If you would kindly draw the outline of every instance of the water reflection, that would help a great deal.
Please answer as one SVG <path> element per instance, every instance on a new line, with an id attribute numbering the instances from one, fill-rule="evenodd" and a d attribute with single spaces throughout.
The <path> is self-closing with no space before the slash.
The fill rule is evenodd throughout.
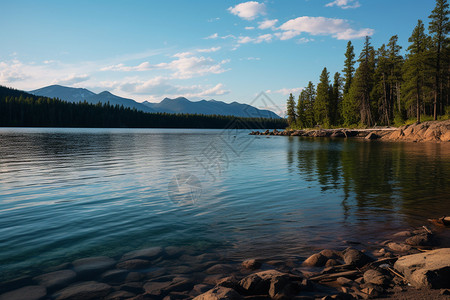
<path id="1" fill-rule="evenodd" d="M 319 183 L 322 191 L 333 190 L 342 190 L 345 196 L 341 203 L 346 217 L 350 216 L 352 210 L 362 212 L 368 208 L 372 209 L 377 208 L 390 212 L 395 211 L 407 216 L 411 225 L 416 225 L 431 216 L 437 216 L 450 211 L 450 146 L 446 144 L 389 143 L 360 141 L 350 141 L 327 139 L 314 139 L 290 137 L 287 155 L 287 161 L 291 167 L 296 166 L 301 179 L 306 181 Z M 297 155 L 293 154 L 295 148 Z"/>

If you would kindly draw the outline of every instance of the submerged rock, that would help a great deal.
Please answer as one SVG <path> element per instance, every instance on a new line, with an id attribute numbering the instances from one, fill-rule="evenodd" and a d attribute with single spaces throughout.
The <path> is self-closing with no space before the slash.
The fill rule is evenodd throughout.
<path id="1" fill-rule="evenodd" d="M 100 299 L 108 295 L 111 290 L 111 286 L 107 284 L 93 281 L 87 281 L 89 282 L 84 282 L 73 285 L 55 293 L 53 297 L 57 300 L 79 300 L 84 299 L 82 300 Z"/>
<path id="2" fill-rule="evenodd" d="M 261 267 L 262 263 L 260 260 L 256 259 L 247 259 L 249 260 L 245 260 L 242 264 L 243 267 L 247 269 L 252 270 L 259 269 Z"/>
<path id="3" fill-rule="evenodd" d="M 321 267 L 325 265 L 328 259 L 328 258 L 320 253 L 316 253 L 307 258 L 303 263 L 304 266 L 319 267 Z"/>
<path id="4" fill-rule="evenodd" d="M 162 247 L 152 247 L 150 248 L 149 248 L 133 251 L 127 253 L 122 256 L 121 261 L 135 259 L 145 259 L 150 260 L 156 258 L 161 255 L 163 251 Z"/>
<path id="5" fill-rule="evenodd" d="M 353 265 L 357 267 L 361 267 L 370 262 L 371 260 L 372 259 L 365 254 L 360 251 L 353 248 L 347 248 L 343 253 L 343 257 L 346 264 Z"/>
<path id="6" fill-rule="evenodd" d="M 417 288 L 450 288 L 450 248 L 444 248 L 442 249 L 434 250 L 423 253 L 415 254 L 402 257 L 399 258 L 394 265 L 394 268 L 403 274 L 407 280 Z"/>
<path id="7" fill-rule="evenodd" d="M 130 259 L 132 260 L 128 260 L 120 262 L 115 266 L 119 269 L 132 270 L 137 270 L 149 268 L 152 264 L 149 260 L 139 259 Z"/>
<path id="8" fill-rule="evenodd" d="M 56 290 L 64 287 L 69 285 L 70 284 L 75 281 L 77 275 L 76 274 L 73 270 L 59 270 L 61 271 L 57 271 L 49 273 L 43 274 L 34 278 L 35 281 L 41 285 L 46 287 L 49 290 Z"/>
<path id="9" fill-rule="evenodd" d="M 37 285 L 33 285 L 35 286 L 29 286 L 23 287 L 19 289 L 8 292 L 4 294 L 0 295 L 0 300 L 40 300 L 47 296 L 46 288 L 43 286 Z"/>
<path id="10" fill-rule="evenodd" d="M 83 279 L 88 278 L 92 278 L 101 273 L 111 268 L 115 265 L 115 260 L 111 258 L 103 256 L 97 257 L 92 257 L 75 260 L 72 264 L 74 268 L 74 270 L 77 274 L 79 278 Z"/>

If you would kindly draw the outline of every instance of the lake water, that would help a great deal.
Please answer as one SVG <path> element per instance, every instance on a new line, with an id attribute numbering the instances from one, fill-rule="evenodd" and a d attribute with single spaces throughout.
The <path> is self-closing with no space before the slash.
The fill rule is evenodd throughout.
<path id="1" fill-rule="evenodd" d="M 276 136 L 272 137 L 249 136 L 247 131 L 140 129 L 52 129 L 2 128 L 0 133 L 0 281 L 24 274 L 34 274 L 45 268 L 84 257 L 102 255 L 117 257 L 130 250 L 153 246 L 174 246 L 192 253 L 215 253 L 221 260 L 236 261 L 255 256 L 294 260 L 308 255 L 321 248 L 344 248 L 347 241 L 374 242 L 396 231 L 426 224 L 426 219 L 450 213 L 450 148 L 448 144 L 386 143 L 375 141 L 289 137 Z"/>

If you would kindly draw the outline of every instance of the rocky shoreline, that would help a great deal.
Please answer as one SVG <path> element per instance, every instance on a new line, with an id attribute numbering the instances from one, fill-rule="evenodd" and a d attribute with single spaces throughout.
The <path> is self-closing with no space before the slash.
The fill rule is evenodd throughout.
<path id="1" fill-rule="evenodd" d="M 420 142 L 450 142 L 450 120 L 444 121 L 432 121 L 407 125 L 400 127 L 384 127 L 368 129 L 347 129 L 343 128 L 339 129 L 324 129 L 302 130 L 289 130 L 279 131 L 275 129 L 274 131 L 267 130 L 263 132 L 253 131 L 249 135 L 284 136 L 322 137 L 335 138 L 360 138 L 370 140 L 374 140 L 379 139 L 385 141 L 397 141 Z"/>
<path id="2" fill-rule="evenodd" d="M 190 255 L 179 248 L 171 247 L 153 247 L 129 252 L 117 258 L 103 257 L 82 258 L 53 268 L 46 273 L 36 276 L 23 277 L 0 284 L 0 300 L 57 300 L 96 299 L 112 300 L 181 299 L 211 300 L 242 299 L 370 299 L 375 298 L 396 299 L 450 299 L 450 248 L 439 248 L 438 246 L 449 246 L 447 241 L 443 241 L 439 234 L 449 229 L 434 226 L 432 232 L 427 226 L 413 230 L 403 231 L 392 235 L 389 239 L 370 246 L 349 242 L 350 247 L 341 250 L 325 249 L 301 260 L 285 261 L 266 258 L 251 258 L 242 262 L 220 262 L 213 254 Z M 168 267 L 163 263 L 170 258 L 173 262 L 174 268 Z"/>

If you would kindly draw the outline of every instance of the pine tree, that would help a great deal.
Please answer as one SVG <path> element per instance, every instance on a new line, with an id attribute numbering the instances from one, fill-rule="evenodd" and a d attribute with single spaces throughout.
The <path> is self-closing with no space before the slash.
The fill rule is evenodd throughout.
<path id="1" fill-rule="evenodd" d="M 342 85 L 342 79 L 339 72 L 335 72 L 334 79 L 332 87 L 332 92 L 330 104 L 330 109 L 331 121 L 332 125 L 336 125 L 340 124 L 341 120 L 340 113 L 340 108 L 342 100 L 342 91 L 341 93 Z"/>
<path id="2" fill-rule="evenodd" d="M 360 120 L 363 125 L 371 126 L 374 124 L 373 120 L 370 95 L 373 87 L 373 82 L 375 62 L 375 52 L 370 42 L 370 37 L 366 36 L 364 46 L 358 60 L 360 64 L 355 74 L 355 77 L 352 85 L 355 84 L 354 96 L 358 104 L 360 113 Z"/>
<path id="3" fill-rule="evenodd" d="M 402 72 L 403 62 L 404 64 L 403 58 L 400 54 L 402 47 L 398 45 L 398 37 L 399 36 L 395 35 L 391 37 L 387 46 L 389 55 L 389 75 L 388 80 L 390 87 L 392 113 L 397 116 L 401 118 L 402 116 L 401 94 Z"/>
<path id="4" fill-rule="evenodd" d="M 287 101 L 287 110 L 288 122 L 289 126 L 293 126 L 296 122 L 296 115 L 295 110 L 296 106 L 294 98 L 294 97 L 291 92 L 290 95 Z"/>
<path id="5" fill-rule="evenodd" d="M 377 63 L 375 73 L 374 88 L 372 92 L 372 99 L 378 99 L 378 113 L 380 117 L 379 119 L 382 123 L 386 125 L 390 125 L 391 113 L 391 98 L 389 82 L 388 78 L 390 71 L 389 58 L 389 54 L 384 43 L 377 51 Z"/>
<path id="6" fill-rule="evenodd" d="M 303 89 L 300 94 L 298 100 L 296 109 L 297 119 L 296 123 L 298 128 L 306 128 L 306 112 L 305 107 L 306 109 L 305 103 L 306 93 L 305 89 Z"/>
<path id="7" fill-rule="evenodd" d="M 441 83 L 442 79 L 445 75 L 441 74 L 442 69 L 441 67 L 443 62 L 442 55 L 443 49 L 447 48 L 448 40 L 448 35 L 450 31 L 449 13 L 449 4 L 447 0 L 436 0 L 436 6 L 429 17 L 431 20 L 429 26 L 429 32 L 432 38 L 432 48 L 433 58 L 432 58 L 434 70 L 433 69 L 435 82 L 434 83 L 434 107 L 433 112 L 434 120 L 437 120 L 437 114 L 443 112 L 442 89 Z M 440 105 L 439 111 L 437 110 Z"/>
<path id="8" fill-rule="evenodd" d="M 404 76 L 405 84 L 404 86 L 406 103 L 410 108 L 413 106 L 411 100 L 414 99 L 416 104 L 415 107 L 415 113 L 417 118 L 417 122 L 420 122 L 420 118 L 423 94 L 423 90 L 426 84 L 427 71 L 426 56 L 429 40 L 425 33 L 424 25 L 422 21 L 418 20 L 417 26 L 415 27 L 411 36 L 408 40 L 411 44 L 408 48 L 409 53 L 406 60 L 404 70 Z"/>
<path id="9" fill-rule="evenodd" d="M 314 112 L 315 120 L 320 124 L 326 127 L 328 127 L 331 125 L 330 108 L 331 93 L 329 77 L 329 73 L 325 67 L 320 76 L 320 81 L 317 87 L 317 93 L 314 105 Z"/>
<path id="10" fill-rule="evenodd" d="M 304 102 L 305 112 L 305 127 L 308 128 L 313 128 L 316 123 L 316 121 L 314 117 L 314 108 L 316 96 L 316 92 L 314 84 L 310 81 L 304 91 L 303 95 L 301 95 Z"/>
<path id="11" fill-rule="evenodd" d="M 344 95 L 348 93 L 351 85 L 355 70 L 355 59 L 354 48 L 350 40 L 347 44 L 347 49 L 345 55 L 344 69 L 342 71 L 344 74 L 344 82 L 343 93 Z"/>

